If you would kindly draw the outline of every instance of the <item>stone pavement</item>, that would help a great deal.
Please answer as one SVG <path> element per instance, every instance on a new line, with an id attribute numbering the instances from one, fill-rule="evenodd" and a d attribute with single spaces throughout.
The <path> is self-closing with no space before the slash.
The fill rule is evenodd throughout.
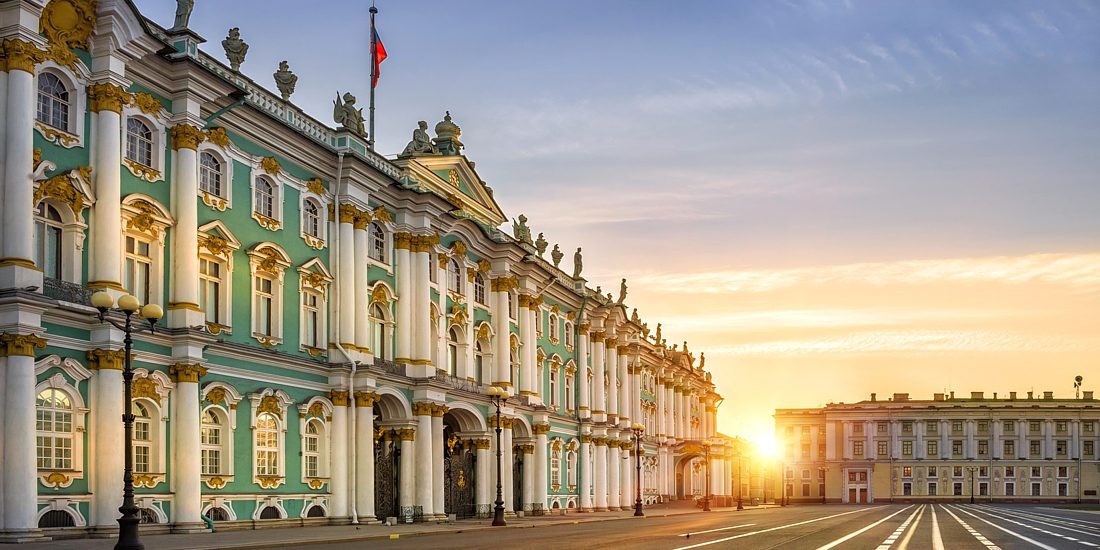
<path id="1" fill-rule="evenodd" d="M 491 519 L 471 519 L 454 522 L 431 522 L 390 526 L 376 525 L 352 525 L 282 528 L 217 532 L 213 533 L 142 535 L 142 541 L 148 550 L 186 550 L 293 548 L 308 544 L 338 543 L 412 537 L 481 530 L 533 528 L 547 526 L 633 519 L 633 510 L 612 512 L 572 513 L 508 519 L 507 527 L 491 527 Z M 111 550 L 114 546 L 116 539 L 67 539 L 33 544 L 33 550 Z M 689 501 L 678 501 L 646 508 L 647 517 L 663 517 L 702 512 Z M 715 512 L 733 511 L 733 508 L 713 508 Z M 751 508 L 771 507 L 774 505 L 765 505 Z"/>

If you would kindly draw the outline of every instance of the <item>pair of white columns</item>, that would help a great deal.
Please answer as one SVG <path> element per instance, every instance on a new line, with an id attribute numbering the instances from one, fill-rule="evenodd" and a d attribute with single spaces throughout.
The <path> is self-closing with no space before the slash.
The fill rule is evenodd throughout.
<path id="1" fill-rule="evenodd" d="M 36 380 L 34 364 L 35 350 L 44 348 L 47 341 L 36 336 L 5 333 L 0 336 L 0 368 L 3 372 L 0 379 L 0 405 L 4 410 L 2 455 L 5 464 L 0 472 L 4 486 L 0 498 L 3 502 L 0 514 L 0 539 L 10 538 L 17 542 L 35 537 L 32 531 L 37 528 L 37 488 L 38 482 L 35 450 L 35 384 Z"/>
<path id="2" fill-rule="evenodd" d="M 589 434 L 581 434 L 580 457 L 580 461 L 581 469 L 579 477 L 580 484 L 579 491 L 580 495 L 579 504 L 581 511 L 591 511 L 593 506 L 592 497 L 592 479 L 593 475 L 592 448 L 592 436 Z"/>
<path id="3" fill-rule="evenodd" d="M 355 428 L 356 454 L 355 499 L 356 513 L 360 522 L 374 520 L 376 515 L 375 502 L 374 422 L 373 405 L 378 396 L 365 392 L 357 392 L 355 396 L 355 404 L 356 424 Z"/>
<path id="4" fill-rule="evenodd" d="M 594 421 L 601 422 L 605 420 L 608 411 L 607 390 L 605 383 L 605 365 L 604 361 L 605 343 L 605 334 L 601 332 L 594 332 L 591 337 L 593 343 L 592 350 L 593 388 L 592 395 L 593 399 L 592 408 L 592 416 Z M 597 504 L 598 509 L 602 507 Z"/>
<path id="5" fill-rule="evenodd" d="M 416 505 L 421 507 L 425 517 L 445 515 L 443 493 L 443 417 L 446 407 L 427 402 L 421 402 L 413 405 L 418 424 L 415 442 L 416 448 Z"/>
<path id="6" fill-rule="evenodd" d="M 493 384 L 503 387 L 512 387 L 511 374 L 511 358 L 509 312 L 509 292 L 508 279 L 493 279 L 491 283 L 494 306 L 492 314 L 492 319 L 495 335 L 495 348 Z"/>
<path id="7" fill-rule="evenodd" d="M 620 414 L 619 404 L 621 391 L 618 385 L 619 376 L 618 357 L 615 338 L 609 337 L 604 343 L 606 349 L 605 353 L 606 363 L 605 367 L 608 375 L 608 386 L 607 390 L 608 400 L 607 410 L 609 418 L 613 416 L 617 418 Z"/>
<path id="8" fill-rule="evenodd" d="M 578 412 L 581 419 L 586 419 L 591 418 L 590 387 L 590 381 L 588 376 L 589 368 L 589 344 L 588 325 L 585 323 L 578 327 L 577 342 L 578 364 L 577 376 L 579 393 L 578 408 Z M 585 460 L 583 464 L 589 464 Z M 584 494 L 582 491 L 582 501 Z"/>
<path id="9" fill-rule="evenodd" d="M 621 456 L 621 449 L 618 440 L 609 438 L 607 448 L 608 456 L 607 460 L 608 496 L 608 506 L 609 510 L 616 510 L 620 509 L 621 503 L 621 476 L 620 471 L 622 463 Z"/>
<path id="10" fill-rule="evenodd" d="M 548 489 L 547 468 L 548 470 L 548 433 L 550 428 L 550 424 L 535 424 L 534 429 L 536 436 L 536 440 L 534 448 L 534 458 L 535 468 L 533 473 L 534 479 L 534 494 L 531 500 L 534 505 L 540 505 L 545 510 L 547 505 Z"/>

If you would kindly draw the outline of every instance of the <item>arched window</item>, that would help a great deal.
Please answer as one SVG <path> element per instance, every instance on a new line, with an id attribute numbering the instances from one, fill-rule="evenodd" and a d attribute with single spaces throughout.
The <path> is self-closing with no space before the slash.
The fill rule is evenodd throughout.
<path id="1" fill-rule="evenodd" d="M 381 225 L 375 222 L 371 222 L 368 227 L 369 245 L 368 255 L 372 259 L 381 262 L 386 262 L 386 235 Z"/>
<path id="2" fill-rule="evenodd" d="M 384 360 L 389 360 L 390 351 L 389 338 L 390 331 L 388 330 L 387 321 L 383 307 L 380 303 L 373 303 L 370 308 L 370 320 L 372 331 L 372 343 L 375 356 Z"/>
<path id="3" fill-rule="evenodd" d="M 556 444 L 551 450 L 550 465 L 550 482 L 553 487 L 560 487 L 561 481 L 561 463 L 560 444 Z"/>
<path id="4" fill-rule="evenodd" d="M 215 522 L 226 521 L 230 521 L 230 516 L 228 512 L 225 508 L 219 507 L 212 507 L 207 511 L 206 515 L 211 521 Z"/>
<path id="5" fill-rule="evenodd" d="M 225 198 L 223 194 L 223 173 L 222 162 L 214 155 L 208 152 L 202 152 L 200 155 L 200 178 L 199 187 L 201 191 L 220 198 Z"/>
<path id="6" fill-rule="evenodd" d="M 201 474 L 206 475 L 216 475 L 222 473 L 223 443 L 225 437 L 224 430 L 224 425 L 220 416 L 214 409 L 208 409 L 202 417 L 201 430 Z"/>
<path id="7" fill-rule="evenodd" d="M 459 348 L 460 337 L 456 328 L 451 328 L 448 334 L 448 359 L 447 357 L 448 373 L 452 376 L 458 376 Z"/>
<path id="8" fill-rule="evenodd" d="M 35 237 L 37 266 L 42 269 L 45 277 L 57 279 L 62 279 L 62 246 L 63 228 L 61 216 L 57 209 L 45 202 L 40 202 L 35 218 Z"/>
<path id="9" fill-rule="evenodd" d="M 307 511 L 306 517 L 325 517 L 325 511 L 323 507 L 318 505 L 315 505 L 310 507 Z"/>
<path id="10" fill-rule="evenodd" d="M 303 441 L 303 450 L 304 472 L 306 477 L 315 478 L 320 477 L 321 437 L 321 431 L 318 420 L 310 420 L 306 426 L 306 432 Z"/>
<path id="11" fill-rule="evenodd" d="M 74 518 L 72 514 L 64 510 L 50 510 L 43 514 L 38 523 L 38 527 L 44 529 L 55 528 L 74 527 L 76 526 Z"/>
<path id="12" fill-rule="evenodd" d="M 263 508 L 259 515 L 259 519 L 281 519 L 281 513 L 276 507 L 272 506 L 268 506 Z"/>
<path id="13" fill-rule="evenodd" d="M 571 347 L 574 345 L 573 340 L 573 326 L 571 322 L 567 321 L 565 324 L 564 334 L 565 338 L 565 344 L 567 347 Z"/>
<path id="14" fill-rule="evenodd" d="M 58 469 L 67 470 L 73 468 L 73 408 L 70 396 L 65 392 L 51 388 L 39 392 L 36 401 L 36 429 L 37 469 Z"/>
<path id="15" fill-rule="evenodd" d="M 308 199 L 304 201 L 302 223 L 303 232 L 312 237 L 320 239 L 321 234 L 321 223 L 320 208 L 315 201 Z"/>
<path id="16" fill-rule="evenodd" d="M 506 292 L 507 296 L 508 314 L 510 319 L 517 319 L 518 312 L 517 307 L 517 302 L 514 292 Z"/>
<path id="17" fill-rule="evenodd" d="M 274 212 L 275 190 L 273 184 L 266 180 L 267 179 L 257 179 L 255 186 L 254 212 L 262 216 L 269 218 L 274 218 Z"/>
<path id="18" fill-rule="evenodd" d="M 127 131 L 126 158 L 143 166 L 152 167 L 153 161 L 153 133 L 149 126 L 140 120 L 132 117 L 127 119 Z"/>
<path id="19" fill-rule="evenodd" d="M 577 453 L 574 449 L 570 448 L 566 454 L 567 482 L 570 487 L 575 487 L 577 484 L 577 478 L 578 474 L 577 467 Z"/>
<path id="20" fill-rule="evenodd" d="M 475 342 L 474 363 L 474 375 L 478 384 L 484 384 L 486 380 L 485 376 L 486 372 L 485 351 L 489 344 L 480 339 Z"/>
<path id="21" fill-rule="evenodd" d="M 449 290 L 458 293 L 462 293 L 464 279 L 461 267 L 456 259 L 453 258 L 448 261 L 448 284 Z"/>
<path id="22" fill-rule="evenodd" d="M 255 458 L 257 475 L 266 476 L 279 476 L 279 451 L 278 432 L 279 428 L 278 421 L 273 414 L 265 412 L 257 415 L 255 433 Z M 265 513 L 272 508 L 268 507 Z M 276 518 L 278 514 L 276 509 Z"/>
<path id="23" fill-rule="evenodd" d="M 558 326 L 559 322 L 559 318 L 556 314 L 551 314 L 548 319 L 549 325 L 549 338 L 551 341 L 556 343 L 559 339 L 559 333 Z"/>
<path id="24" fill-rule="evenodd" d="M 549 385 L 549 404 L 553 407 L 558 406 L 558 394 L 559 372 L 559 365 L 555 362 L 550 362 Z"/>
<path id="25" fill-rule="evenodd" d="M 567 371 L 565 378 L 565 406 L 567 411 L 571 412 L 575 409 L 574 400 L 574 374 Z"/>
<path id="26" fill-rule="evenodd" d="M 272 336 L 275 323 L 275 304 L 274 283 L 273 279 L 265 275 L 261 274 L 255 277 L 255 310 L 254 333 L 266 336 Z"/>
<path id="27" fill-rule="evenodd" d="M 481 273 L 477 273 L 474 278 L 474 298 L 476 303 L 486 305 L 486 295 L 485 280 Z"/>
<path id="28" fill-rule="evenodd" d="M 59 77 L 48 72 L 43 72 L 38 77 L 38 95 L 36 119 L 45 124 L 64 131 L 69 131 L 70 100 L 70 92 Z"/>
<path id="29" fill-rule="evenodd" d="M 147 405 L 136 400 L 133 404 L 133 410 L 135 417 L 133 427 L 133 468 L 135 473 L 150 473 L 152 462 L 153 438 L 153 418 Z"/>

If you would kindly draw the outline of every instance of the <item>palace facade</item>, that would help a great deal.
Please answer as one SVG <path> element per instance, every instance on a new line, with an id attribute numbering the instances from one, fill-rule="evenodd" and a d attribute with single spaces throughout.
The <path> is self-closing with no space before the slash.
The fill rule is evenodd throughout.
<path id="1" fill-rule="evenodd" d="M 872 394 L 870 400 L 853 403 L 832 403 L 821 408 L 776 410 L 775 417 L 776 433 L 785 467 L 782 482 L 790 502 L 833 502 L 858 503 L 956 501 L 1001 502 L 1100 502 L 1100 457 L 1096 454 L 1100 439 L 1100 403 L 1089 390 L 1073 398 L 1055 398 L 1052 392 L 1001 395 L 974 391 L 968 398 L 936 392 L 931 400 L 912 400 L 907 393 L 896 393 L 885 401 Z"/>
<path id="2" fill-rule="evenodd" d="M 333 129 L 288 102 L 295 81 L 282 70 L 276 95 L 238 71 L 242 45 L 229 33 L 232 68 L 199 49 L 203 40 L 184 26 L 166 30 L 143 17 L 127 0 L 13 0 L 0 4 L 0 171 L 3 175 L 0 255 L 0 539 L 12 541 L 116 532 L 123 484 L 123 333 L 98 319 L 89 294 L 100 289 L 166 306 L 167 316 L 154 333 L 134 333 L 134 482 L 145 528 L 179 531 L 310 523 L 487 516 L 495 496 L 496 426 L 502 427 L 503 497 L 508 513 L 616 509 L 632 506 L 635 492 L 633 423 L 643 423 L 642 492 L 646 503 L 703 495 L 706 456 L 710 456 L 712 495 L 732 494 L 733 445 L 715 430 L 719 397 L 700 356 L 665 339 L 625 305 L 625 281 L 618 298 L 593 291 L 582 276 L 578 248 L 571 273 L 563 270 L 557 244 L 549 258 L 521 219 L 510 236 L 497 229 L 508 220 L 464 153 L 460 129 L 447 114 L 435 127 L 436 137 L 394 160 L 381 156 L 352 124 Z M 498 416 L 484 390 L 493 384 L 513 392 Z"/>

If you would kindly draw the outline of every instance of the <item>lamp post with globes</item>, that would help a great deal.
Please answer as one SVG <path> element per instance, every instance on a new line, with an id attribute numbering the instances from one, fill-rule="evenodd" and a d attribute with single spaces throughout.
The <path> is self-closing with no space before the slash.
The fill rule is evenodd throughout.
<path id="1" fill-rule="evenodd" d="M 744 510 L 742 495 L 743 482 L 742 479 L 743 472 L 742 465 L 744 450 L 739 446 L 736 454 L 738 461 L 737 492 L 737 505 L 736 510 L 740 511 Z"/>
<path id="2" fill-rule="evenodd" d="M 507 524 L 504 518 L 504 504 L 502 490 L 502 468 L 501 464 L 502 458 L 501 435 L 502 431 L 501 420 L 501 409 L 510 395 L 507 389 L 499 386 L 491 386 L 486 389 L 486 394 L 489 396 L 496 408 L 496 459 L 497 473 L 496 496 L 492 526 L 506 526 Z"/>
<path id="3" fill-rule="evenodd" d="M 705 485 L 705 490 L 703 504 L 703 511 L 711 511 L 710 504 L 711 475 L 710 468 L 710 442 L 704 442 L 703 445 L 705 453 L 705 466 L 706 470 Z"/>
<path id="4" fill-rule="evenodd" d="M 136 314 L 147 322 L 150 333 L 155 332 L 155 324 L 163 315 L 163 309 L 157 304 L 146 304 L 143 308 L 137 298 L 128 294 L 119 297 L 116 305 L 114 298 L 107 291 L 98 291 L 91 298 L 92 305 L 98 310 L 99 321 L 108 323 L 124 333 L 124 368 L 122 373 L 124 384 L 124 413 L 122 418 L 124 426 L 124 479 L 123 502 L 118 511 L 123 515 L 118 520 L 120 528 L 115 550 L 143 550 L 144 546 L 139 539 L 138 526 L 140 522 L 139 509 L 134 500 L 133 475 L 133 437 L 132 428 L 135 417 L 132 411 L 132 383 L 134 376 L 131 363 L 132 343 L 132 333 L 141 330 L 141 325 L 134 326 L 133 319 Z M 119 312 L 125 317 L 122 323 L 105 316 L 111 309 Z"/>
<path id="5" fill-rule="evenodd" d="M 639 517 L 644 516 L 642 505 L 641 470 L 641 439 L 645 430 L 645 426 L 639 423 L 634 423 L 631 428 L 633 432 L 635 441 L 636 480 L 635 479 L 636 491 L 636 495 L 634 516 Z"/>

